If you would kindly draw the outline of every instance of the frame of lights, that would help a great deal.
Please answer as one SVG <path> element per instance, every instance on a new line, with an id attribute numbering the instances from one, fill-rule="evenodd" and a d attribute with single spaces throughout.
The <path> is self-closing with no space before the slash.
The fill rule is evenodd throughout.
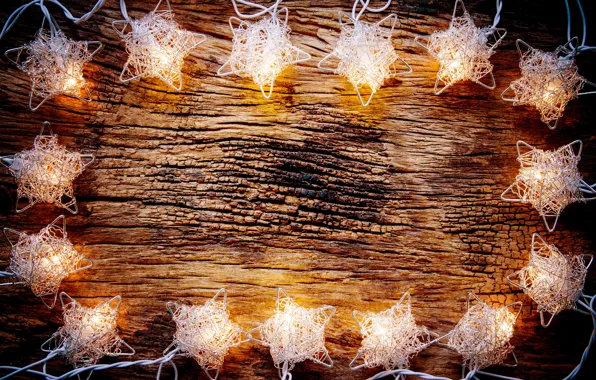
<path id="1" fill-rule="evenodd" d="M 177 356 L 193 357 L 211 380 L 216 380 L 229 349 L 250 340 L 268 347 L 281 380 L 291 380 L 293 366 L 307 359 L 331 368 L 333 362 L 325 346 L 325 328 L 336 310 L 332 305 L 309 309 L 296 304 L 280 287 L 273 317 L 246 333 L 229 319 L 225 288 L 201 306 L 166 303 L 177 329 L 173 342 L 158 359 L 96 364 L 103 356 L 130 356 L 136 352 L 118 335 L 117 316 L 122 299 L 119 295 L 92 308 L 83 306 L 63 292 L 60 297 L 65 324 L 40 347 L 48 356 L 25 367 L 0 366 L 0 370 L 12 370 L 0 380 L 24 373 L 39 375 L 48 380 L 60 380 L 113 368 L 158 365 L 158 380 L 165 364 L 172 364 L 176 380 L 179 374 L 173 361 Z M 518 365 L 510 340 L 521 309 L 521 301 L 492 309 L 471 292 L 467 299 L 467 310 L 454 329 L 441 337 L 414 322 L 408 292 L 391 308 L 379 313 L 352 312 L 363 338 L 350 369 L 381 367 L 385 368 L 370 380 L 391 376 L 402 380 L 409 375 L 439 380 L 446 378 L 409 370 L 409 359 L 432 344 L 451 348 L 463 356 L 462 379 L 478 379 L 477 375 L 514 379 L 483 371 L 487 366 L 502 365 L 509 354 Z M 87 101 L 92 100 L 83 75 L 83 67 L 102 47 L 99 41 L 73 41 L 64 35 L 46 5 L 56 5 L 75 25 L 88 20 L 106 1 L 98 0 L 89 12 L 77 18 L 57 0 L 32 0 L 13 11 L 0 32 L 1 39 L 27 9 L 38 6 L 43 15 L 42 25 L 33 42 L 7 51 L 4 55 L 32 78 L 29 106 L 33 111 L 54 96 L 65 94 Z M 228 20 L 234 36 L 231 58 L 217 71 L 222 76 L 234 74 L 253 79 L 266 99 L 271 96 L 276 77 L 289 65 L 309 60 L 312 56 L 289 43 L 288 8 L 277 9 L 281 0 L 268 7 L 245 0 L 231 0 L 237 16 Z M 370 7 L 371 0 L 354 0 L 351 15 L 339 11 L 341 34 L 336 48 L 319 62 L 318 67 L 345 76 L 354 87 L 364 107 L 387 78 L 413 71 L 395 51 L 390 39 L 398 17 L 392 13 L 373 25 L 359 20 L 366 11 L 377 13 L 387 10 L 392 0 L 377 8 Z M 576 0 L 583 24 L 582 38 L 571 37 L 571 6 L 565 1 L 568 21 L 567 43 L 551 53 L 538 50 L 521 40 L 517 40 L 522 75 L 501 94 L 503 100 L 535 106 L 550 129 L 554 129 L 568 102 L 579 95 L 592 94 L 596 91 L 580 92 L 585 85 L 596 86 L 577 73 L 576 55 L 596 48 L 586 45 L 586 18 L 580 0 Z M 592 317 L 595 328 L 580 363 L 566 379 L 576 377 L 596 339 L 595 297 L 584 293 L 586 273 L 592 261 L 592 255 L 568 256 L 534 233 L 529 263 L 507 279 L 537 303 L 542 326 L 548 327 L 556 314 L 569 308 Z M 159 12 L 160 0 L 153 11 L 137 21 L 128 16 L 125 0 L 119 0 L 123 19 L 112 24 L 124 41 L 129 55 L 119 79 L 124 82 L 143 77 L 157 77 L 177 91 L 182 87 L 181 68 L 188 53 L 205 40 L 207 36 L 184 30 L 174 21 L 169 0 L 164 1 L 167 9 Z M 503 200 L 530 203 L 539 211 L 550 231 L 554 230 L 561 210 L 569 203 L 596 199 L 596 185 L 588 185 L 577 172 L 582 146 L 579 140 L 553 151 L 543 151 L 521 141 L 517 145 L 521 167 L 515 183 L 503 193 Z M 504 2 L 497 0 L 493 25 L 478 29 L 461 0 L 456 0 L 449 28 L 415 40 L 441 63 L 433 91 L 438 95 L 458 81 L 471 80 L 491 90 L 496 87 L 489 58 L 507 32 L 498 26 Z M 8 228 L 2 230 L 11 247 L 11 265 L 0 278 L 23 280 L 0 285 L 25 284 L 50 308 L 56 303 L 61 279 L 90 267 L 92 261 L 77 252 L 67 238 L 65 217 L 61 216 L 37 234 L 28 235 Z M 52 132 L 44 137 L 45 122 L 32 150 L 0 158 L 18 180 L 28 180 L 24 190 L 31 203 L 23 211 L 39 201 L 53 202 L 77 213 L 71 182 L 95 157 L 66 151 Z M 75 369 L 57 377 L 46 372 L 46 363 L 59 355 L 64 357 Z M 366 102 L 359 91 L 366 85 L 372 93 Z M 394 62 L 401 61 L 409 71 L 396 72 Z M 241 13 L 239 5 L 258 9 L 253 14 Z M 73 201 L 62 205 L 61 196 L 67 192 Z M 324 66 L 332 59 L 338 59 L 337 67 Z M 29 166 L 37 176 L 22 175 Z M 519 198 L 506 198 L 505 193 L 514 192 Z M 390 32 L 380 27 L 389 21 Z M 551 228 L 547 217 L 556 217 Z M 253 24 L 245 19 L 262 18 Z M 10 240 L 10 234 L 18 237 L 17 243 Z M 58 183 L 52 182 L 59 168 Z M 53 295 L 49 304 L 42 297 Z M 530 150 L 522 154 L 521 145 Z M 34 105 L 35 95 L 42 99 Z M 513 97 L 504 95 L 511 90 Z"/>

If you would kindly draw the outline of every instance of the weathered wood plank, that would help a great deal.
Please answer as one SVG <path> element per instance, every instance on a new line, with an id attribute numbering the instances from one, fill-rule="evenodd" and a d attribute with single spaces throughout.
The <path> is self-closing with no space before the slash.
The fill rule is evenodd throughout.
<path id="1" fill-rule="evenodd" d="M 525 306 L 513 340 L 521 367 L 498 372 L 524 378 L 558 379 L 570 371 L 579 359 L 589 336 L 590 319 L 570 311 L 560 315 L 549 329 L 540 328 L 535 305 L 506 283 L 505 277 L 527 262 L 531 233 L 538 231 L 570 254 L 594 252 L 594 204 L 572 206 L 563 214 L 557 231 L 548 235 L 536 211 L 500 201 L 499 194 L 513 181 L 517 168 L 514 144 L 519 138 L 538 146 L 556 147 L 579 138 L 585 142 L 580 169 L 589 182 L 596 181 L 596 142 L 590 122 L 596 115 L 589 97 L 572 101 L 556 132 L 546 129 L 533 110 L 500 101 L 499 94 L 518 73 L 514 40 L 521 37 L 540 48 L 553 49 L 565 39 L 564 3 L 543 6 L 537 1 L 506 3 L 501 25 L 510 32 L 493 59 L 498 88 L 492 92 L 473 84 L 458 84 L 439 97 L 431 94 L 437 65 L 412 39 L 448 25 L 453 1 L 398 2 L 389 9 L 400 14 L 401 26 L 395 31 L 395 48 L 415 69 L 411 75 L 386 83 L 368 108 L 361 107 L 350 84 L 340 77 L 319 71 L 315 64 L 333 47 L 338 37 L 337 11 L 350 8 L 348 2 L 287 1 L 294 42 L 311 53 L 315 59 L 284 72 L 277 82 L 272 100 L 264 100 L 252 82 L 235 77 L 220 78 L 215 74 L 231 50 L 231 34 L 226 20 L 234 11 L 229 1 L 173 1 L 177 19 L 184 27 L 207 34 L 209 38 L 186 61 L 183 92 L 175 93 L 156 80 L 121 84 L 117 79 L 127 54 L 110 24 L 120 17 L 116 1 L 111 1 L 88 23 L 76 28 L 58 17 L 67 34 L 80 39 L 100 39 L 106 47 L 87 68 L 95 100 L 88 104 L 66 98 L 55 99 L 34 113 L 26 108 L 29 80 L 5 60 L 0 60 L 0 154 L 13 153 L 30 146 L 43 120 L 49 120 L 65 145 L 94 152 L 98 160 L 75 182 L 80 214 L 67 217 L 72 242 L 97 265 L 67 280 L 62 289 L 88 305 L 119 293 L 124 297 L 119 323 L 124 338 L 138 351 L 137 358 L 157 357 L 170 343 L 174 328 L 164 302 L 177 299 L 201 304 L 222 286 L 228 289 L 229 308 L 236 321 L 247 330 L 272 315 L 276 287 L 283 286 L 298 302 L 311 306 L 330 304 L 338 309 L 328 329 L 328 347 L 336 365 L 331 370 L 309 363 L 297 365 L 295 379 L 355 377 L 364 379 L 376 372 L 371 369 L 353 373 L 346 367 L 359 346 L 360 336 L 351 317 L 352 309 L 383 311 L 410 289 L 417 321 L 442 334 L 452 328 L 464 312 L 465 295 L 471 291 L 496 304 L 523 299 Z M 43 357 L 37 347 L 61 325 L 60 309 L 48 310 L 25 289 L 4 287 L 0 291 L 0 364 L 22 365 Z M 12 211 L 16 187 L 12 178 L 2 171 L 0 225 L 35 232 L 62 212 L 51 205 L 38 205 L 21 215 Z M 232 350 L 220 378 L 265 379 L 277 376 L 267 350 L 251 343 Z M 458 377 L 460 357 L 435 346 L 414 359 L 411 367 L 438 375 Z M 40 12 L 31 11 L 0 44 L 2 50 L 30 40 L 40 21 Z M 468 7 L 480 24 L 487 24 L 494 13 L 493 1 L 470 1 Z M 101 378 L 152 378 L 155 367 L 103 372 Z M 201 371 L 192 360 L 177 360 L 183 378 L 196 377 Z M 589 77 L 596 67 L 588 52 L 579 57 L 580 71 Z M 127 1 L 133 18 L 153 8 L 150 3 Z M 77 14 L 83 14 L 86 3 L 72 0 L 63 2 Z M 0 13 L 3 20 L 20 2 L 9 0 Z M 592 292 L 596 289 L 593 270 L 585 287 Z M 67 368 L 58 364 L 49 367 L 56 373 Z M 3 247 L 0 258 L 8 258 L 8 247 Z"/>

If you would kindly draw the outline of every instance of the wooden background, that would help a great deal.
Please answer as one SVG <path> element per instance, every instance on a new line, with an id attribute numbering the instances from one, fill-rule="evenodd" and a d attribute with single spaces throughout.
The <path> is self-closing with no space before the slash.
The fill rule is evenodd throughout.
<path id="1" fill-rule="evenodd" d="M 536 110 L 500 101 L 500 94 L 519 73 L 515 39 L 522 38 L 535 47 L 552 50 L 567 40 L 564 1 L 505 1 L 501 25 L 509 33 L 492 60 L 498 88 L 492 92 L 472 83 L 458 84 L 439 96 L 431 94 L 438 64 L 412 41 L 415 36 L 448 27 L 454 1 L 397 1 L 384 14 L 368 14 L 364 20 L 378 20 L 390 12 L 399 12 L 401 24 L 394 33 L 396 50 L 414 69 L 413 74 L 387 82 L 367 108 L 361 107 L 351 85 L 344 78 L 317 70 L 316 63 L 335 46 L 339 32 L 337 12 L 352 7 L 349 1 L 286 1 L 293 42 L 313 55 L 313 60 L 285 71 L 277 80 L 272 100 L 265 100 L 250 80 L 215 75 L 231 51 L 231 33 L 226 20 L 234 14 L 230 1 L 174 1 L 172 5 L 182 27 L 208 35 L 208 39 L 185 60 L 183 92 L 174 92 L 155 79 L 123 84 L 117 80 L 127 55 L 110 22 L 121 18 L 116 0 L 108 0 L 105 7 L 80 28 L 57 17 L 67 35 L 80 40 L 101 40 L 106 47 L 85 70 L 95 99 L 89 104 L 59 96 L 33 113 L 27 107 L 29 79 L 5 59 L 0 60 L 0 154 L 10 154 L 31 147 L 43 121 L 50 120 L 62 143 L 73 149 L 93 152 L 98 160 L 75 182 L 80 214 L 67 216 L 69 237 L 81 252 L 96 261 L 94 267 L 66 280 L 61 289 L 88 306 L 118 294 L 124 297 L 118 322 L 123 338 L 137 350 L 136 359 L 157 357 L 170 344 L 175 327 L 164 306 L 168 300 L 203 303 L 219 289 L 226 286 L 232 318 L 247 331 L 273 314 L 276 287 L 281 286 L 303 306 L 333 305 L 338 309 L 327 330 L 327 346 L 336 365 L 331 370 L 308 362 L 296 365 L 295 379 L 368 378 L 379 369 L 352 372 L 347 368 L 362 338 L 351 316 L 352 310 L 381 311 L 391 306 L 406 291 L 411 291 L 416 321 L 441 334 L 451 330 L 463 314 L 468 291 L 496 304 L 522 300 L 525 306 L 512 338 L 520 364 L 516 370 L 493 368 L 495 372 L 530 379 L 561 379 L 579 360 L 592 328 L 588 317 L 569 311 L 559 315 L 548 330 L 540 327 L 535 303 L 506 283 L 506 276 L 526 264 L 532 233 L 537 231 L 567 254 L 594 253 L 596 204 L 574 204 L 564 212 L 555 233 L 548 233 L 535 210 L 500 201 L 499 195 L 517 175 L 516 140 L 551 149 L 581 138 L 585 144 L 580 169 L 588 183 L 596 182 L 595 97 L 573 100 L 555 132 L 541 123 Z M 44 357 L 38 347 L 62 324 L 60 307 L 48 311 L 26 288 L 0 287 L 0 364 L 24 365 Z M 34 233 L 65 211 L 50 205 L 38 205 L 23 214 L 13 213 L 16 184 L 4 169 L 0 178 L 0 225 Z M 230 351 L 220 379 L 270 379 L 278 376 L 266 348 L 247 343 Z M 457 378 L 462 359 L 455 353 L 435 346 L 413 359 L 411 368 Z M 29 11 L 0 44 L 3 51 L 31 40 L 42 19 L 38 9 Z M 155 366 L 97 373 L 96 379 L 153 378 Z M 494 0 L 468 1 L 466 5 L 480 26 L 492 22 Z M 176 359 L 183 380 L 203 376 L 193 359 Z M 580 72 L 596 81 L 593 52 L 579 56 Z M 137 18 L 153 8 L 154 2 L 128 0 L 130 15 Z M 63 0 L 76 16 L 90 9 L 87 1 Z M 3 21 L 21 1 L 4 1 L 0 16 Z M 592 269 L 586 284 L 587 294 L 596 292 L 596 280 Z M 55 373 L 69 369 L 60 359 L 49 367 Z M 8 264 L 8 245 L 2 246 L 0 265 Z"/>

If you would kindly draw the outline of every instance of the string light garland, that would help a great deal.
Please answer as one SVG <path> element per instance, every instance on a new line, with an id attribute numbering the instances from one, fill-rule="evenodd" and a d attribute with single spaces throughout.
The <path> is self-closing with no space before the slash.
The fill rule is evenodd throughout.
<path id="1" fill-rule="evenodd" d="M 229 18 L 229 24 L 233 34 L 233 47 L 229 58 L 219 69 L 217 73 L 221 76 L 236 75 L 250 79 L 259 87 L 263 95 L 267 100 L 271 97 L 275 81 L 278 75 L 289 66 L 309 60 L 311 55 L 291 44 L 289 37 L 291 29 L 287 26 L 288 18 L 288 8 L 277 9 L 282 0 L 277 0 L 270 8 L 243 0 L 232 0 L 237 15 L 242 18 L 253 18 L 265 16 L 254 24 L 236 17 Z M 251 14 L 244 14 L 239 11 L 237 3 L 261 9 L 258 13 Z M 286 16 L 279 18 L 283 11 Z M 235 27 L 234 23 L 239 23 Z M 268 86 L 269 90 L 265 90 Z"/>
<path id="2" fill-rule="evenodd" d="M 456 83 L 468 80 L 476 83 L 488 89 L 493 90 L 496 86 L 493 74 L 493 67 L 489 59 L 506 34 L 506 30 L 502 28 L 497 28 L 502 7 L 502 1 L 497 0 L 497 12 L 493 25 L 489 27 L 478 28 L 465 8 L 462 0 L 456 0 L 451 22 L 447 30 L 434 32 L 431 36 L 417 36 L 414 40 L 441 64 L 438 72 L 434 88 L 435 95 L 439 95 L 448 88 Z M 483 80 L 487 77 L 491 80 L 487 84 Z M 461 15 L 456 16 L 460 7 Z"/>
<path id="3" fill-rule="evenodd" d="M 427 347 L 431 340 L 430 332 L 426 328 L 417 325 L 411 311 L 410 295 L 407 291 L 398 302 L 391 308 L 379 313 L 364 313 L 354 310 L 353 316 L 357 323 L 363 337 L 362 342 L 357 354 L 350 364 L 350 369 L 371 368 L 381 366 L 388 372 L 397 368 L 404 369 L 409 367 L 409 360 L 420 351 Z M 359 359 L 363 360 L 363 364 L 356 364 Z"/>
<path id="4" fill-rule="evenodd" d="M 513 327 L 521 311 L 522 305 L 520 301 L 498 308 L 493 308 L 483 302 L 471 292 L 467 298 L 466 306 L 467 310 L 454 329 L 446 335 L 438 339 L 437 341 L 447 338 L 447 347 L 457 351 L 463 358 L 463 368 L 469 371 L 464 379 L 471 379 L 477 374 L 482 374 L 499 378 L 507 378 L 481 371 L 484 368 L 495 365 L 501 365 L 510 353 L 517 364 L 517 359 L 513 351 L 513 347 L 509 342 L 513 334 Z M 515 313 L 509 310 L 517 306 L 519 310 Z"/>
<path id="5" fill-rule="evenodd" d="M 133 19 L 128 16 L 124 0 L 120 0 L 121 11 L 125 19 L 112 22 L 113 26 L 125 43 L 128 58 L 120 75 L 120 81 L 127 82 L 141 78 L 158 78 L 177 91 L 182 90 L 182 69 L 185 58 L 188 54 L 207 39 L 205 35 L 192 32 L 182 29 L 174 19 L 169 0 L 165 1 L 167 9 L 162 11 L 158 11 L 162 1 L 158 2 L 154 10 L 140 19 Z"/>
<path id="6" fill-rule="evenodd" d="M 298 305 L 279 287 L 277 295 L 275 314 L 261 325 L 247 332 L 247 338 L 269 348 L 272 358 L 282 380 L 291 380 L 292 377 L 290 371 L 294 368 L 295 364 L 308 359 L 323 366 L 332 367 L 333 363 L 325 346 L 325 328 L 335 311 L 333 306 L 325 306 L 318 308 L 306 308 Z M 260 340 L 252 336 L 259 333 Z"/>
<path id="7" fill-rule="evenodd" d="M 341 33 L 335 49 L 318 63 L 319 68 L 344 76 L 354 87 L 362 106 L 368 106 L 374 95 L 387 79 L 412 72 L 411 66 L 396 53 L 391 40 L 394 28 L 398 18 L 396 14 L 392 14 L 375 23 L 370 23 L 358 20 L 366 10 L 373 12 L 382 12 L 390 6 L 392 0 L 388 0 L 384 6 L 379 8 L 369 8 L 370 0 L 355 0 L 351 16 L 343 12 L 339 12 L 339 20 L 341 28 Z M 371 93 L 365 102 L 361 93 L 362 89 Z M 399 71 L 397 60 L 407 67 L 407 71 Z M 390 30 L 388 31 L 382 27 L 389 22 Z M 356 13 L 359 4 L 363 5 L 361 11 Z"/>
<path id="8" fill-rule="evenodd" d="M 216 380 L 220 372 L 224 359 L 230 348 L 247 341 L 243 339 L 244 334 L 242 329 L 230 320 L 226 305 L 227 296 L 225 289 L 220 289 L 213 298 L 200 307 L 183 305 L 168 301 L 167 308 L 175 321 L 177 330 L 172 344 L 164 351 L 164 355 L 168 354 L 171 349 L 175 349 L 181 355 L 194 358 L 211 380 Z"/>
<path id="9" fill-rule="evenodd" d="M 33 149 L 23 151 L 14 155 L 0 157 L 0 163 L 9 169 L 10 174 L 14 176 L 18 186 L 17 191 L 17 197 L 16 212 L 23 212 L 38 203 L 52 203 L 69 211 L 75 215 L 78 211 L 72 183 L 94 159 L 93 154 L 83 154 L 69 151 L 63 146 L 58 143 L 58 136 L 53 133 L 49 122 L 44 122 L 40 133 L 35 139 Z M 19 201 L 25 197 L 29 203 L 25 206 L 19 209 Z M 46 127 L 49 131 L 49 135 L 43 135 Z"/>
<path id="10" fill-rule="evenodd" d="M 559 217 L 564 208 L 568 205 L 575 202 L 583 202 L 596 199 L 596 189 L 594 185 L 590 186 L 582 179 L 577 167 L 581 157 L 582 143 L 579 139 L 571 143 L 552 151 L 547 151 L 536 148 L 522 141 L 517 141 L 518 160 L 520 164 L 520 169 L 514 183 L 503 192 L 501 199 L 505 201 L 526 203 L 532 205 L 540 214 L 549 232 L 554 231 Z M 578 146 L 578 152 L 574 151 L 574 146 Z M 552 225 L 549 224 L 549 220 L 554 220 Z M 522 152 L 523 147 L 528 150 Z M 590 198 L 586 195 L 594 195 Z"/>
<path id="11" fill-rule="evenodd" d="M 56 302 L 60 284 L 66 277 L 91 267 L 93 263 L 90 259 L 78 252 L 67 238 L 66 227 L 66 220 L 64 216 L 60 216 L 38 233 L 29 235 L 7 228 L 3 228 L 4 235 L 10 246 L 10 264 L 6 272 L 0 272 L 3 277 L 15 277 L 20 281 L 0 284 L 1 285 L 10 285 L 21 284 L 30 288 L 35 296 L 39 297 L 48 308 L 53 308 Z M 18 237 L 16 242 L 11 241 L 11 235 Z M 43 297 L 52 296 L 48 303 Z"/>
<path id="12" fill-rule="evenodd" d="M 555 245 L 547 244 L 539 234 L 535 233 L 532 236 L 532 248 L 528 265 L 507 277 L 508 281 L 515 286 L 521 288 L 538 306 L 542 326 L 548 327 L 556 314 L 564 310 L 575 308 L 582 293 L 588 268 L 592 262 L 593 256 L 588 254 L 575 256 L 563 255 Z M 516 276 L 519 282 L 513 281 Z M 550 314 L 550 318 L 544 318 Z"/>

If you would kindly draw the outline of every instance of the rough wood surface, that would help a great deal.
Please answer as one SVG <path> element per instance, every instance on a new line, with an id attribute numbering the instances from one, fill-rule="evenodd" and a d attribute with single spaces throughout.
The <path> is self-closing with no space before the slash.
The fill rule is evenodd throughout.
<path id="1" fill-rule="evenodd" d="M 547 330 L 540 327 L 535 303 L 506 284 L 506 276 L 526 264 L 532 232 L 538 231 L 568 254 L 594 253 L 596 203 L 568 206 L 555 233 L 547 233 L 535 210 L 500 201 L 499 195 L 513 180 L 518 169 L 514 144 L 519 138 L 537 146 L 554 148 L 580 138 L 585 144 L 580 170 L 589 183 L 596 182 L 596 153 L 594 97 L 573 100 L 555 132 L 545 128 L 535 110 L 500 101 L 499 94 L 519 73 L 515 38 L 550 51 L 566 40 L 565 3 L 506 2 L 501 25 L 509 34 L 493 59 L 498 89 L 492 92 L 474 84 L 457 84 L 439 97 L 432 94 L 437 64 L 412 39 L 448 25 L 454 1 L 397 1 L 388 10 L 399 13 L 401 24 L 395 32 L 395 47 L 414 69 L 414 74 L 386 83 L 368 108 L 361 107 L 350 84 L 340 77 L 317 70 L 316 63 L 333 48 L 339 32 L 337 13 L 352 6 L 348 1 L 286 1 L 293 42 L 313 54 L 313 60 L 285 71 L 276 83 L 272 100 L 265 100 L 252 82 L 236 77 L 218 78 L 216 72 L 231 50 L 231 34 L 226 20 L 234 14 L 230 1 L 173 1 L 177 20 L 186 28 L 207 34 L 209 39 L 186 60 L 183 92 L 173 92 L 158 81 L 146 80 L 122 85 L 117 78 L 127 56 L 110 22 L 121 18 L 116 1 L 111 0 L 91 21 L 77 27 L 57 17 L 67 34 L 80 39 L 101 40 L 106 47 L 85 70 L 95 97 L 90 104 L 58 97 L 33 114 L 27 107 L 29 79 L 4 59 L 0 60 L 0 154 L 10 154 L 30 147 L 44 120 L 51 121 L 63 144 L 95 153 L 98 160 L 75 182 L 80 214 L 67 217 L 69 238 L 96 263 L 93 268 L 68 279 L 61 288 L 88 306 L 117 294 L 124 296 L 118 324 L 124 337 L 137 351 L 136 359 L 157 357 L 169 345 L 175 328 L 164 304 L 171 300 L 201 303 L 225 286 L 233 319 L 247 330 L 272 315 L 276 287 L 280 286 L 306 307 L 327 304 L 338 307 L 327 331 L 327 346 L 336 365 L 330 370 L 309 362 L 296 365 L 295 379 L 367 378 L 377 370 L 350 371 L 347 366 L 359 346 L 361 337 L 351 316 L 352 309 L 378 311 L 388 308 L 409 289 L 417 321 L 442 334 L 451 329 L 462 315 L 468 291 L 497 304 L 519 300 L 525 303 L 513 340 L 520 365 L 516 370 L 494 368 L 497 372 L 527 379 L 561 379 L 579 360 L 592 328 L 588 316 L 564 311 Z M 0 288 L 0 364 L 23 365 L 44 357 L 38 346 L 62 324 L 60 307 L 49 311 L 24 288 Z M 2 170 L 0 226 L 35 232 L 63 212 L 54 206 L 39 205 L 20 215 L 12 211 L 17 186 L 7 172 Z M 252 343 L 230 350 L 221 379 L 270 379 L 278 376 L 267 350 Z M 413 369 L 457 378 L 461 357 L 450 351 L 433 346 L 412 361 Z M 28 42 L 41 22 L 37 9 L 28 13 L 0 44 L 2 50 Z M 494 1 L 469 1 L 467 7 L 480 25 L 487 25 L 494 12 Z M 153 378 L 156 368 L 148 367 L 99 373 L 96 378 Z M 203 375 L 192 359 L 177 359 L 183 380 Z M 579 56 L 580 72 L 589 77 L 596 72 L 592 52 Z M 128 1 L 130 16 L 137 17 L 152 9 L 154 2 Z M 82 14 L 89 6 L 86 1 L 64 0 L 73 13 Z M 3 21 L 21 2 L 13 0 L 3 3 L 0 17 Z M 596 291 L 593 270 L 586 284 L 588 293 Z M 56 372 L 68 369 L 60 360 L 49 369 Z M 2 266 L 8 262 L 8 246 L 0 251 Z"/>

